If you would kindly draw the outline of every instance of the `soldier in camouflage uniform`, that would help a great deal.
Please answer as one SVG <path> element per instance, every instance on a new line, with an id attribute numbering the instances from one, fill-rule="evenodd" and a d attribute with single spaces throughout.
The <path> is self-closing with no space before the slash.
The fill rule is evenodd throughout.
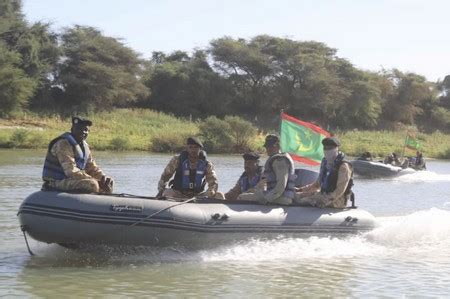
<path id="1" fill-rule="evenodd" d="M 265 163 L 263 177 L 260 184 L 262 186 L 264 182 L 267 190 L 257 187 L 254 193 L 243 193 L 238 196 L 239 200 L 257 201 L 262 204 L 290 205 L 295 195 L 295 179 L 296 179 L 294 162 L 288 153 L 282 153 L 280 149 L 280 140 L 278 136 L 270 134 L 266 136 L 264 146 L 269 157 Z"/>
<path id="2" fill-rule="evenodd" d="M 42 175 L 44 183 L 43 190 L 51 190 L 70 191 L 86 193 L 112 193 L 113 182 L 112 178 L 106 176 L 94 161 L 88 145 L 85 141 L 89 133 L 89 128 L 92 124 L 91 120 L 82 119 L 78 117 L 72 117 L 72 123 L 71 132 L 67 132 L 51 141 L 49 145 L 45 161 Z"/>
<path id="3" fill-rule="evenodd" d="M 243 154 L 244 162 L 244 171 L 238 180 L 235 186 L 231 189 L 224 195 L 227 200 L 236 200 L 241 193 L 254 193 L 256 188 L 260 188 L 264 187 L 258 184 L 264 183 L 261 181 L 262 175 L 262 166 L 259 165 L 259 160 L 260 156 L 256 153 L 251 152 Z"/>
<path id="4" fill-rule="evenodd" d="M 335 137 L 329 137 L 322 140 L 324 152 L 324 157 L 321 164 L 319 178 L 312 184 L 299 188 L 298 193 L 296 193 L 295 202 L 302 205 L 309 205 L 321 208 L 346 208 L 348 200 L 352 198 L 353 172 L 351 164 L 345 160 L 345 155 L 339 151 L 340 141 Z"/>
<path id="5" fill-rule="evenodd" d="M 167 197 L 184 199 L 196 196 L 201 197 L 205 196 L 211 198 L 215 198 L 224 199 L 223 194 L 218 191 L 218 181 L 214 169 L 213 164 L 207 160 L 206 153 L 203 149 L 203 145 L 200 140 L 194 137 L 188 137 L 186 150 L 177 155 L 172 158 L 162 173 L 158 186 L 158 193 L 157 197 Z M 166 184 L 173 176 L 175 177 L 169 183 L 170 188 L 166 188 Z M 209 189 L 204 190 L 207 183 Z"/>

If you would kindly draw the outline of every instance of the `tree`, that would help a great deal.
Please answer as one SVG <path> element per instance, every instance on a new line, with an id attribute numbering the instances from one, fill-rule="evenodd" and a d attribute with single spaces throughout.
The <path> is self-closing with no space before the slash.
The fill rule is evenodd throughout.
<path id="1" fill-rule="evenodd" d="M 140 79 L 142 72 L 142 61 L 137 53 L 125 46 L 115 38 L 103 36 L 99 30 L 91 27 L 76 26 L 65 30 L 62 36 L 62 47 L 64 58 L 59 68 L 56 81 L 63 91 L 63 97 L 58 100 L 59 107 L 69 112 L 73 111 L 82 112 L 95 111 L 109 109 L 113 107 L 129 105 L 147 94 L 148 90 L 142 83 Z"/>
<path id="2" fill-rule="evenodd" d="M 26 28 L 26 24 L 21 13 L 21 1 L 15 0 L 0 0 L 0 115 L 6 116 L 15 111 L 19 111 L 26 105 L 28 100 L 33 94 L 36 84 L 31 78 L 27 77 L 26 73 L 21 68 L 23 61 L 21 54 L 17 51 L 16 44 L 17 40 Z"/>
<path id="3" fill-rule="evenodd" d="M 8 51 L 3 43 L 0 40 L 0 116 L 6 116 L 12 113 L 12 112 L 21 110 L 29 98 L 33 93 L 35 85 L 34 81 L 27 77 L 24 73 L 18 66 L 20 63 L 20 55 L 16 52 Z"/>
<path id="4" fill-rule="evenodd" d="M 232 92 L 226 81 L 211 69 L 208 63 L 205 52 L 197 49 L 191 56 L 185 52 L 178 51 L 169 55 L 159 52 L 153 54 L 153 59 L 144 77 L 144 82 L 147 87 L 152 90 L 152 95 L 143 101 L 144 106 L 182 116 L 186 116 L 203 117 L 207 115 L 216 115 L 221 116 L 227 113 L 227 104 L 229 101 L 229 94 Z"/>
<path id="5" fill-rule="evenodd" d="M 396 122 L 400 122 L 406 124 L 414 124 L 416 118 L 423 113 L 423 104 L 428 101 L 431 101 L 436 98 L 435 91 L 432 84 L 426 81 L 425 77 L 411 73 L 403 73 L 395 69 L 393 71 L 387 74 L 389 78 L 393 83 L 395 87 L 393 92 L 390 97 L 389 97 L 383 110 L 384 117 L 388 120 Z"/>

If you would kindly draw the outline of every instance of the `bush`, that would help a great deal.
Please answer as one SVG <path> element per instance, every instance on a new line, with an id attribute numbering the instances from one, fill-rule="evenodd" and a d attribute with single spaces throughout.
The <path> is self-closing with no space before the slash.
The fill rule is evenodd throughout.
<path id="1" fill-rule="evenodd" d="M 226 116 L 224 120 L 229 125 L 231 129 L 229 133 L 233 139 L 232 150 L 235 152 L 245 152 L 251 149 L 250 143 L 255 139 L 257 133 L 257 128 L 251 123 L 237 116 Z"/>
<path id="2" fill-rule="evenodd" d="M 181 134 L 162 134 L 160 135 L 156 135 L 152 138 L 150 147 L 150 151 L 157 152 L 167 153 L 168 152 L 179 152 L 185 148 L 186 140 L 189 136 Z"/>
<path id="3" fill-rule="evenodd" d="M 18 129 L 14 131 L 10 138 L 9 142 L 9 146 L 13 148 L 18 147 L 24 146 L 26 141 L 29 134 L 29 131 L 28 131 L 24 129 Z"/>
<path id="4" fill-rule="evenodd" d="M 120 151 L 128 150 L 130 146 L 130 142 L 129 142 L 128 138 L 120 137 L 116 137 L 112 139 L 109 144 L 109 149 L 113 150 Z"/>
<path id="5" fill-rule="evenodd" d="M 199 125 L 199 129 L 203 138 L 203 143 L 207 151 L 211 152 L 220 153 L 224 153 L 229 152 L 233 145 L 233 138 L 231 135 L 232 130 L 230 125 L 225 121 L 221 120 L 214 116 L 210 116 L 203 121 Z"/>

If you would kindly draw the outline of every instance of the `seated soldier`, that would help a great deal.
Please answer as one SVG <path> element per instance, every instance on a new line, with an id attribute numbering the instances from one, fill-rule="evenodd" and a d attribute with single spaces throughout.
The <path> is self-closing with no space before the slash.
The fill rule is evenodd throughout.
<path id="1" fill-rule="evenodd" d="M 243 155 L 244 161 L 244 171 L 238 180 L 235 186 L 231 189 L 225 194 L 225 199 L 230 200 L 235 200 L 242 193 L 254 193 L 256 187 L 261 180 L 262 174 L 262 166 L 259 165 L 259 160 L 260 156 L 256 153 L 249 152 Z"/>
<path id="2" fill-rule="evenodd" d="M 373 161 L 372 156 L 370 152 L 364 152 L 361 156 L 357 158 L 357 160 L 366 161 Z"/>
<path id="3" fill-rule="evenodd" d="M 187 140 L 186 149 L 179 154 L 174 156 L 170 161 L 162 173 L 158 186 L 158 193 L 157 197 L 167 197 L 184 199 L 191 198 L 195 196 L 201 197 L 206 196 L 212 198 L 223 199 L 223 193 L 217 192 L 218 186 L 218 181 L 215 173 L 213 164 L 207 160 L 206 152 L 202 150 L 203 146 L 199 139 L 190 136 Z M 166 188 L 166 183 L 173 177 L 169 184 L 170 188 Z M 207 182 L 208 188 L 206 192 L 204 190 Z"/>
<path id="4" fill-rule="evenodd" d="M 263 188 L 254 188 L 256 189 L 254 193 L 243 193 L 238 196 L 239 200 L 257 201 L 263 204 L 290 205 L 295 195 L 295 183 L 296 179 L 294 163 L 291 157 L 288 153 L 282 153 L 281 150 L 279 137 L 275 135 L 270 134 L 266 136 L 264 146 L 268 156 L 269 156 L 264 167 L 264 180 L 261 182 L 265 182 L 266 190 Z"/>
<path id="5" fill-rule="evenodd" d="M 391 153 L 385 158 L 384 163 L 385 164 L 389 164 L 394 166 L 401 167 L 403 163 L 400 161 L 396 153 Z"/>
<path id="6" fill-rule="evenodd" d="M 419 150 L 418 152 L 417 150 L 415 159 L 412 159 L 411 167 L 417 170 L 424 170 L 426 169 L 426 165 L 425 161 L 423 157 L 423 155 Z"/>
<path id="7" fill-rule="evenodd" d="M 96 165 L 88 145 L 85 140 L 87 139 L 92 121 L 73 116 L 72 121 L 71 133 L 67 132 L 52 140 L 49 144 L 42 175 L 44 181 L 43 190 L 50 190 L 54 189 L 64 191 L 71 191 L 87 193 L 112 193 L 113 181 L 110 177 L 105 176 L 101 169 Z"/>
<path id="8" fill-rule="evenodd" d="M 350 199 L 352 193 L 351 189 L 353 184 L 353 173 L 351 164 L 344 159 L 345 155 L 339 151 L 340 142 L 336 137 L 322 139 L 324 155 L 320 168 L 319 178 L 313 183 L 304 187 L 299 188 L 299 192 L 296 193 L 295 202 L 302 205 L 309 205 L 322 208 L 326 207 L 335 208 L 345 208 L 347 204 L 348 199 Z"/>

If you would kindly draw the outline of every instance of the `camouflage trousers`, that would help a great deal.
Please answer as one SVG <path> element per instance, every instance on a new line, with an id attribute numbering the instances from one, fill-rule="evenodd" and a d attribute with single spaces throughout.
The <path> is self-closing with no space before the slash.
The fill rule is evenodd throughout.
<path id="1" fill-rule="evenodd" d="M 304 206 L 310 206 L 322 208 L 345 208 L 347 203 L 346 197 L 343 197 L 338 199 L 334 199 L 330 198 L 325 194 L 319 192 L 312 194 L 307 194 L 297 193 L 294 200 L 298 204 Z"/>
<path id="2" fill-rule="evenodd" d="M 265 199 L 260 192 L 255 192 L 257 193 L 243 193 L 239 195 L 237 199 L 240 200 L 253 201 L 258 202 L 262 204 L 266 204 L 266 203 L 270 204 L 285 205 L 291 205 L 292 203 L 292 199 L 287 197 L 281 196 L 269 202 L 270 201 L 265 200 Z"/>
<path id="3" fill-rule="evenodd" d="M 64 191 L 73 191 L 85 193 L 104 193 L 108 194 L 112 193 L 112 186 L 104 189 L 100 188 L 98 180 L 88 178 L 84 179 L 78 179 L 68 178 L 68 179 L 49 181 L 47 182 L 47 186 L 53 189 Z"/>
<path id="4" fill-rule="evenodd" d="M 169 188 L 165 189 L 162 195 L 162 196 L 167 197 L 179 199 L 188 199 L 194 197 L 208 197 L 206 192 L 207 191 L 196 194 L 192 193 L 187 193 L 177 190 Z M 225 198 L 222 192 L 216 192 L 214 196 L 211 198 L 224 200 Z"/>

